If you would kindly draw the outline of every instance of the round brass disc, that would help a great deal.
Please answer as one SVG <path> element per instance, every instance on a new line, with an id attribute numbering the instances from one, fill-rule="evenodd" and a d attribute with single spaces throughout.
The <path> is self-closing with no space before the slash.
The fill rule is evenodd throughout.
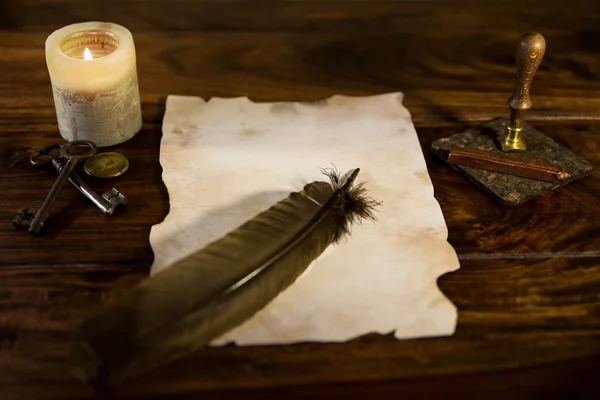
<path id="1" fill-rule="evenodd" d="M 129 162 L 127 158 L 120 153 L 112 152 L 106 152 L 104 153 L 99 153 L 89 158 L 84 165 L 84 169 L 87 174 L 94 177 L 104 179 L 117 177 L 125 173 L 129 167 Z"/>

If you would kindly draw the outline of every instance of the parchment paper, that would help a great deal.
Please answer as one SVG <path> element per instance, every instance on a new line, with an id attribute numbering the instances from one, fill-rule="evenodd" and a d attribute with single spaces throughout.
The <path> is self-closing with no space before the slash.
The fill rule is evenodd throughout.
<path id="1" fill-rule="evenodd" d="M 447 241 L 447 229 L 428 174 L 420 145 L 408 111 L 402 104 L 403 94 L 393 93 L 369 97 L 335 96 L 315 103 L 255 103 L 245 98 L 203 100 L 196 97 L 168 96 L 160 152 L 163 176 L 170 198 L 170 210 L 165 220 L 152 228 L 150 239 L 155 255 L 152 273 L 167 268 L 169 264 L 215 240 L 311 181 L 328 179 L 319 170 L 333 165 L 342 173 L 352 168 L 362 168 L 357 181 L 365 181 L 371 196 L 382 201 L 377 221 L 354 226 L 350 237 L 342 244 L 329 247 L 294 284 L 250 320 L 212 343 L 217 345 L 235 341 L 238 345 L 285 344 L 304 341 L 323 342 L 345 341 L 368 333 L 395 334 L 396 339 L 450 335 L 454 332 L 457 316 L 456 307 L 437 289 L 436 280 L 440 275 L 460 268 L 457 256 Z"/>

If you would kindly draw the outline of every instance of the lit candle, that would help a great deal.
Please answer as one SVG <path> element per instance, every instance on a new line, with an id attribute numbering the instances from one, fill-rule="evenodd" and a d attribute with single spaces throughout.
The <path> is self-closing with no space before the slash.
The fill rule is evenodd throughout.
<path id="1" fill-rule="evenodd" d="M 52 33 L 46 40 L 46 60 L 51 80 L 58 123 L 61 136 L 67 140 L 91 140 L 101 147 L 109 146 L 121 143 L 131 138 L 141 129 L 142 121 L 139 93 L 134 42 L 130 31 L 116 24 L 100 22 L 85 22 L 64 27 Z"/>

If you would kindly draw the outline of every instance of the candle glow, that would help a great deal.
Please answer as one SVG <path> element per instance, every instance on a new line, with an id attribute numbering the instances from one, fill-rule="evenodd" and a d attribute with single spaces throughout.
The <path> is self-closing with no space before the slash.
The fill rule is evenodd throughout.
<path id="1" fill-rule="evenodd" d="M 86 47 L 84 51 L 84 59 L 87 60 L 93 60 L 92 54 L 90 50 Z"/>

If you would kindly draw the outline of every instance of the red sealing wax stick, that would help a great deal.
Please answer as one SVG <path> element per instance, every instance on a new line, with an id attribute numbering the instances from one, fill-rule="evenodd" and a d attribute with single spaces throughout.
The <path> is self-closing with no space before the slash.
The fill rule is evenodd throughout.
<path id="1" fill-rule="evenodd" d="M 450 150 L 447 162 L 451 164 L 470 167 L 490 171 L 498 172 L 516 176 L 551 182 L 558 182 L 571 176 L 555 164 L 499 152 L 488 151 L 472 148 L 456 147 Z"/>

